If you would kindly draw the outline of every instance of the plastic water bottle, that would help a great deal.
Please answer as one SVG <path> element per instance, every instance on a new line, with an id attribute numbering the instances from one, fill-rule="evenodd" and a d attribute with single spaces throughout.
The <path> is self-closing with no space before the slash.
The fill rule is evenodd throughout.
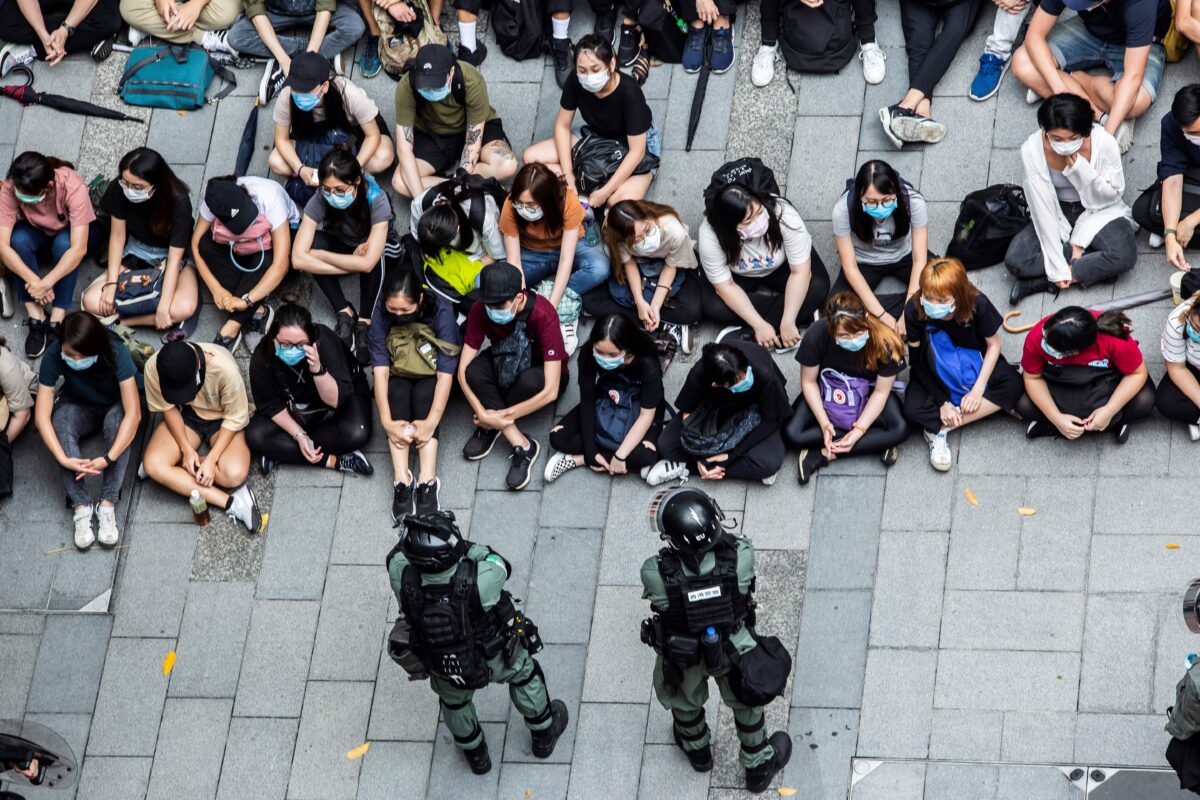
<path id="1" fill-rule="evenodd" d="M 584 210 L 584 222 L 583 220 L 585 241 L 589 246 L 594 247 L 598 245 L 600 238 L 599 228 L 592 210 L 589 206 L 587 202 L 581 201 L 581 204 Z"/>
<path id="2" fill-rule="evenodd" d="M 1197 663 L 1198 659 L 1198 655 L 1195 653 L 1189 653 L 1185 660 L 1185 667 L 1188 671 Z"/>
<path id="3" fill-rule="evenodd" d="M 193 490 L 190 495 L 189 501 L 193 514 L 195 523 L 200 526 L 206 526 L 210 521 L 210 513 L 206 501 L 202 498 L 197 490 Z"/>
<path id="4" fill-rule="evenodd" d="M 710 672 L 719 670 L 723 663 L 723 654 L 720 643 L 720 637 L 714 627 L 710 626 L 706 628 L 701 640 L 705 664 Z"/>

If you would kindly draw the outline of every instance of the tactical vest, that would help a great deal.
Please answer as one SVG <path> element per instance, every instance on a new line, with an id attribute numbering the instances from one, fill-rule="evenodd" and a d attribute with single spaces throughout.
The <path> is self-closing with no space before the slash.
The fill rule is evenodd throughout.
<path id="1" fill-rule="evenodd" d="M 485 611 L 481 605 L 477 588 L 477 561 L 463 559 L 448 584 L 422 585 L 420 573 L 411 565 L 405 567 L 402 577 L 401 608 L 412 626 L 411 647 L 428 672 L 453 682 L 465 689 L 478 689 L 488 685 L 491 675 L 487 660 L 498 652 L 504 643 L 503 624 L 495 611 Z M 506 606 L 506 591 L 496 609 Z"/>
<path id="2" fill-rule="evenodd" d="M 703 575 L 692 576 L 685 573 L 677 553 L 669 548 L 661 549 L 658 559 L 658 568 L 666 590 L 668 606 L 660 615 L 667 634 L 700 636 L 710 626 L 726 636 L 739 629 L 746 621 L 751 603 L 748 595 L 743 595 L 739 589 L 737 544 L 727 536 L 721 536 L 712 551 L 717 560 L 713 571 Z"/>

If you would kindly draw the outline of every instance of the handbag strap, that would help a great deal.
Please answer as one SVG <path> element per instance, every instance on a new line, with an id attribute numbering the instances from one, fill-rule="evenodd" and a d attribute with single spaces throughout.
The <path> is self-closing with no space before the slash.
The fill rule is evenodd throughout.
<path id="1" fill-rule="evenodd" d="M 167 45 L 127 67 L 118 84 L 117 92 L 120 92 L 131 78 L 140 70 L 165 58 L 169 55 L 173 57 L 177 63 L 182 64 L 188 60 L 190 50 L 195 49 L 203 53 L 215 75 L 225 83 L 224 87 L 212 97 L 205 99 L 207 103 L 214 104 L 228 96 L 237 86 L 236 75 L 227 67 L 214 59 L 212 55 L 196 44 L 186 46 L 178 45 Z"/>

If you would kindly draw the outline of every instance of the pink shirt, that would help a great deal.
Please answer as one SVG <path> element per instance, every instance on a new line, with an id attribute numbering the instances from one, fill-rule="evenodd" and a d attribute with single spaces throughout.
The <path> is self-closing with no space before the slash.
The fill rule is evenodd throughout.
<path id="1" fill-rule="evenodd" d="M 8 180 L 0 184 L 0 228 L 12 228 L 21 218 L 45 233 L 54 234 L 65 228 L 91 224 L 96 218 L 86 185 L 79 174 L 69 167 L 60 167 L 55 170 L 53 182 L 43 200 L 36 204 L 25 204 L 16 199 L 12 181 Z"/>

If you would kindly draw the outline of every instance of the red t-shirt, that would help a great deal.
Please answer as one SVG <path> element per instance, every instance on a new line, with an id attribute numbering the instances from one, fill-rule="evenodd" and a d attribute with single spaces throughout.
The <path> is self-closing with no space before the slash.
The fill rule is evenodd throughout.
<path id="1" fill-rule="evenodd" d="M 534 356 L 534 363 L 550 361 L 567 361 L 569 357 L 565 349 L 557 311 L 544 297 L 527 292 L 526 311 L 531 300 L 533 304 L 526 323 L 526 335 L 529 339 Z M 495 323 L 486 315 L 486 305 L 477 301 L 472 306 L 468 315 L 464 337 L 464 344 L 476 350 L 481 350 L 485 339 L 495 343 L 508 337 L 514 332 L 516 321 L 501 325 Z"/>
<path id="2" fill-rule="evenodd" d="M 1042 346 L 1044 319 L 1036 324 L 1028 333 L 1024 343 L 1021 364 L 1023 372 L 1039 376 L 1046 364 L 1091 366 L 1100 369 L 1114 369 L 1124 375 L 1133 374 L 1144 362 L 1137 339 L 1132 338 L 1124 339 L 1100 332 L 1095 343 L 1083 351 L 1058 359 L 1053 358 L 1046 353 Z M 1101 313 L 1093 311 L 1093 315 L 1098 318 Z"/>

